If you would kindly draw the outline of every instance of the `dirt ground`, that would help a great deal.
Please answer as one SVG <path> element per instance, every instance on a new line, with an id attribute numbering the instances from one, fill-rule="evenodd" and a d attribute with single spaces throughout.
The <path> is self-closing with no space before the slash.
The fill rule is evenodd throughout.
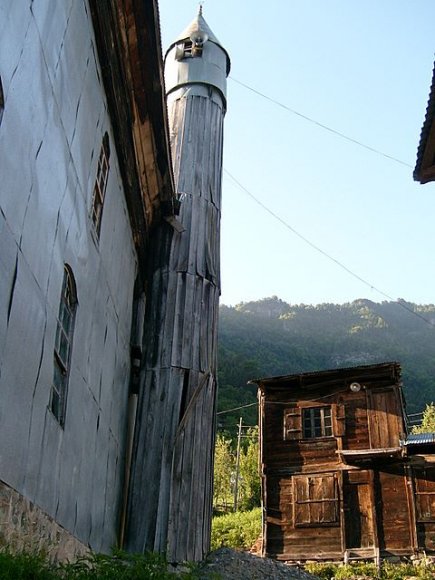
<path id="1" fill-rule="evenodd" d="M 226 548 L 222 548 L 211 553 L 204 563 L 201 566 L 201 580 L 227 579 L 242 580 L 261 580 L 268 579 L 279 580 L 283 579 L 306 580 L 313 580 L 318 578 L 295 566 L 291 566 L 266 558 L 262 558 L 246 552 L 239 552 Z"/>

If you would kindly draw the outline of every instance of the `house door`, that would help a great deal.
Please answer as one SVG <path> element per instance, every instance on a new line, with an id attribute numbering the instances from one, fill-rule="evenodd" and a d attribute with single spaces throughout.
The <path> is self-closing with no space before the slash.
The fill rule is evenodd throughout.
<path id="1" fill-rule="evenodd" d="M 373 504 L 373 493 L 372 486 L 368 472 L 350 473 L 345 476 L 344 499 L 345 523 L 345 539 L 346 549 L 356 549 L 369 548 L 375 546 L 375 526 Z"/>
<path id="2" fill-rule="evenodd" d="M 392 388 L 388 388 L 380 390 L 368 392 L 368 403 L 369 429 L 371 448 L 389 448 L 398 447 L 401 433 L 404 430 L 401 419 L 401 411 L 399 408 L 397 392 Z"/>

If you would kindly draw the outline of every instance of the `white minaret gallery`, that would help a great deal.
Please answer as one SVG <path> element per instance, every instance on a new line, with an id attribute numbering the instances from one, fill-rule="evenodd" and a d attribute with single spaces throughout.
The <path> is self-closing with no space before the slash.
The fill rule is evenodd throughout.
<path id="1" fill-rule="evenodd" d="M 177 227 L 164 222 L 150 258 L 149 279 L 145 320 L 146 343 L 151 344 L 145 354 L 141 378 L 130 484 L 126 537 L 126 547 L 133 551 L 156 550 L 167 553 L 169 561 L 201 560 L 209 550 L 212 506 L 212 489 L 217 383 L 217 334 L 220 287 L 220 238 L 223 126 L 226 109 L 226 80 L 230 67 L 229 56 L 205 21 L 200 8 L 197 16 L 168 49 L 165 59 L 165 75 L 173 167 L 180 208 Z"/>

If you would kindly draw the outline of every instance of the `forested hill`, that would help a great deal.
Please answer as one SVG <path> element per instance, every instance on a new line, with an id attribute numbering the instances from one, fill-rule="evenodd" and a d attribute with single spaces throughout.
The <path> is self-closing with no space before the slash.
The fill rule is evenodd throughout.
<path id="1" fill-rule="evenodd" d="M 347 304 L 291 305 L 275 297 L 253 302 L 242 303 L 234 307 L 221 306 L 219 332 L 219 389 L 218 412 L 256 401 L 256 386 L 247 386 L 247 381 L 254 378 L 394 361 L 401 363 L 408 414 L 424 410 L 425 404 L 435 400 L 435 305 L 418 305 L 404 301 L 376 303 L 363 298 Z M 232 429 L 241 415 L 245 423 L 252 425 L 258 421 L 256 405 L 240 411 L 218 415 L 218 427 Z"/>

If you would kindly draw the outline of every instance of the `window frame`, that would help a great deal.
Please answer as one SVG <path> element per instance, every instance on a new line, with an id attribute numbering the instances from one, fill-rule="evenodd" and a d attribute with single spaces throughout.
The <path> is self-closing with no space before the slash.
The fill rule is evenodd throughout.
<path id="1" fill-rule="evenodd" d="M 304 439 L 316 439 L 326 437 L 333 437 L 332 408 L 329 404 L 328 406 L 316 407 L 306 407 L 302 409 L 302 435 Z"/>
<path id="2" fill-rule="evenodd" d="M 292 479 L 293 501 L 293 523 L 295 528 L 304 527 L 336 527 L 340 525 L 340 509 L 339 488 L 337 474 L 333 473 L 324 473 L 320 474 L 313 474 L 295 475 Z M 327 497 L 323 497 L 325 492 L 330 492 Z"/>
<path id="3" fill-rule="evenodd" d="M 322 439 L 330 439 L 344 437 L 346 432 L 346 410 L 345 405 L 341 402 L 325 405 L 320 405 L 301 403 L 290 404 L 283 412 L 283 441 L 313 442 Z M 307 410 L 314 409 L 313 413 L 318 409 L 326 409 L 330 408 L 331 424 L 331 434 L 325 434 L 326 430 L 321 434 L 314 436 L 306 436 L 303 418 Z M 324 415 L 324 411 L 319 413 Z"/>
<path id="4" fill-rule="evenodd" d="M 434 473 L 434 469 L 429 470 L 433 473 L 428 477 L 427 470 L 423 468 L 415 471 L 415 487 L 417 522 L 426 523 L 435 522 L 435 494 Z"/>
<path id="5" fill-rule="evenodd" d="M 91 219 L 98 239 L 99 239 L 101 230 L 102 217 L 110 168 L 110 145 L 108 133 L 106 132 L 103 137 L 102 144 L 100 150 L 97 166 L 97 172 L 93 192 L 91 208 Z"/>
<path id="6" fill-rule="evenodd" d="M 71 357 L 75 320 L 78 301 L 75 281 L 71 268 L 65 264 L 57 322 L 53 358 L 54 367 L 50 395 L 49 409 L 60 425 L 63 429 L 65 422 L 67 395 L 69 378 L 71 363 Z"/>

